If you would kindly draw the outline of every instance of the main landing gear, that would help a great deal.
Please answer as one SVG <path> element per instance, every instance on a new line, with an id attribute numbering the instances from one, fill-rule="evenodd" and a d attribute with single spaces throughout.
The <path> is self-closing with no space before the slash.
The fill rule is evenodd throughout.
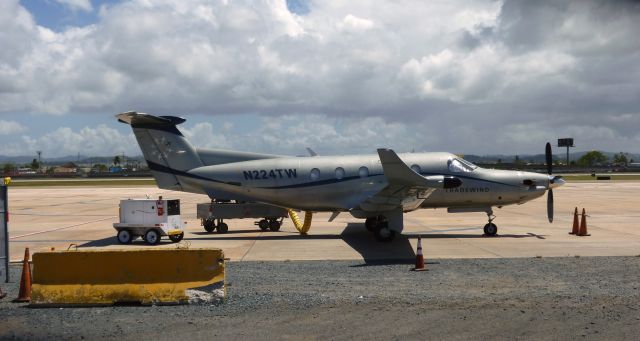
<path id="1" fill-rule="evenodd" d="M 484 234 L 485 236 L 489 236 L 491 237 L 496 235 L 498 229 L 496 225 L 492 222 L 496 217 L 497 216 L 493 215 L 493 211 L 491 209 L 486 212 L 488 217 L 488 222 L 484 227 Z"/>
<path id="2" fill-rule="evenodd" d="M 216 230 L 217 230 L 218 233 L 227 233 L 228 231 L 228 224 L 224 223 L 223 219 L 208 218 L 204 220 L 203 221 L 203 226 L 206 231 L 210 233 L 211 233 Z"/>
<path id="3" fill-rule="evenodd" d="M 365 226 L 368 231 L 372 232 L 377 240 L 381 242 L 390 242 L 395 238 L 396 232 L 388 228 L 388 221 L 386 217 L 381 215 L 374 217 L 370 217 L 365 220 Z"/>
<path id="4" fill-rule="evenodd" d="M 266 231 L 269 230 L 273 232 L 279 231 L 282 225 L 283 219 L 278 220 L 277 218 L 265 218 L 255 223 L 262 231 Z"/>

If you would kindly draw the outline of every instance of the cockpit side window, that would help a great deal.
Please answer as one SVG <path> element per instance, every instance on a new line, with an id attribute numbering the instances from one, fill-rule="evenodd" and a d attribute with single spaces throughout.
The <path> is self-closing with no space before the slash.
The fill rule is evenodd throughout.
<path id="1" fill-rule="evenodd" d="M 472 172 L 474 168 L 472 167 L 468 164 L 458 159 L 451 159 L 448 161 L 448 165 L 449 171 L 456 173 L 468 172 Z"/>

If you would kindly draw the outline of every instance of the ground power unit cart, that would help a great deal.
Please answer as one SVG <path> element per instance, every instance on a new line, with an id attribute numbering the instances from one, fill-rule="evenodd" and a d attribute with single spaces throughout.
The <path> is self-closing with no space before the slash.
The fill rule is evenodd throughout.
<path id="1" fill-rule="evenodd" d="M 182 240 L 184 233 L 180 213 L 180 202 L 178 199 L 172 200 L 163 199 L 161 195 L 158 200 L 150 199 L 129 199 L 120 201 L 120 222 L 112 225 L 117 231 L 117 239 L 122 244 L 129 244 L 138 237 L 142 237 L 147 244 L 154 245 L 158 244 L 163 236 L 168 236 L 172 242 L 178 242 Z"/>

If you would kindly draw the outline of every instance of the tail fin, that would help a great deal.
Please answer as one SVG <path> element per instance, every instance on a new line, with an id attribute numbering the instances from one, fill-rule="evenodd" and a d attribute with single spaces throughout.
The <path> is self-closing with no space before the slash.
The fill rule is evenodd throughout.
<path id="1" fill-rule="evenodd" d="M 185 138 L 176 126 L 184 122 L 183 118 L 171 116 L 155 116 L 131 111 L 116 115 L 120 122 L 130 124 L 148 165 L 151 170 L 159 188 L 172 190 L 194 192 L 202 191 L 180 182 L 179 175 L 194 168 L 204 166 L 195 149 Z"/>

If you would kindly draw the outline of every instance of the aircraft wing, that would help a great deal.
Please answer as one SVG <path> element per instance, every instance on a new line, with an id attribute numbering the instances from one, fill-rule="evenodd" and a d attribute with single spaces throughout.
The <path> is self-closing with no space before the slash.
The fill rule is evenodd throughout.
<path id="1" fill-rule="evenodd" d="M 455 188 L 460 186 L 462 182 L 459 178 L 441 175 L 423 176 L 417 173 L 407 166 L 393 150 L 389 149 L 378 149 L 378 151 L 384 174 L 387 179 L 388 185 L 373 196 L 368 198 L 360 204 L 361 209 L 368 211 L 377 211 L 382 212 L 401 208 L 405 211 L 410 211 L 418 208 L 423 201 L 437 189 L 450 188 Z"/>

